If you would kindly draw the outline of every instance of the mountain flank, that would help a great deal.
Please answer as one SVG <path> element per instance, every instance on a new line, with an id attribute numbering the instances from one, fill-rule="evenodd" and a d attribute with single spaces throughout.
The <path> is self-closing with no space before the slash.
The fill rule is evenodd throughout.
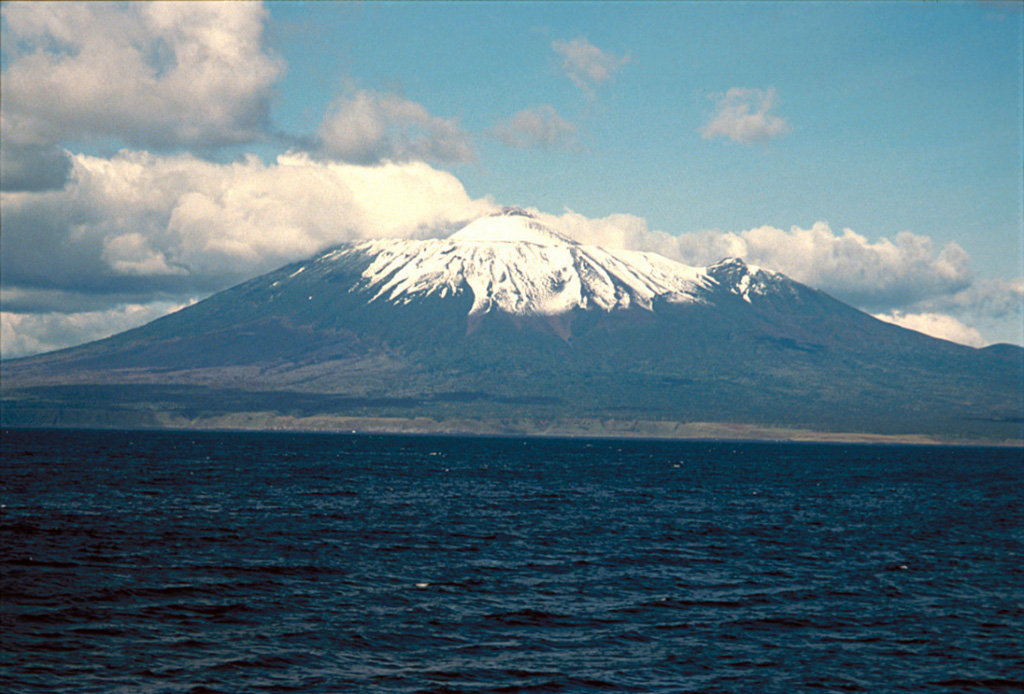
<path id="1" fill-rule="evenodd" d="M 706 268 L 690 267 L 653 254 L 585 246 L 561 236 L 522 210 L 513 208 L 476 221 L 444 240 L 379 240 L 341 246 L 246 282 L 149 324 L 91 344 L 3 363 L 3 426 L 272 428 L 534 434 L 876 439 L 888 435 L 916 441 L 1021 442 L 1024 438 L 1024 349 L 1006 344 L 976 349 L 936 339 L 883 322 L 782 275 L 731 258 Z"/>

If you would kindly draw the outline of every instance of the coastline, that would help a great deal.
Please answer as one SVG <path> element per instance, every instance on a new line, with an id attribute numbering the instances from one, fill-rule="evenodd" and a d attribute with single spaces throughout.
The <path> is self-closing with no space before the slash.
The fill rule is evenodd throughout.
<path id="1" fill-rule="evenodd" d="M 184 431 L 228 431 L 408 435 L 477 436 L 600 439 L 636 439 L 698 441 L 733 441 L 912 445 L 933 446 L 978 446 L 1024 448 L 1024 439 L 981 439 L 947 438 L 923 434 L 886 434 L 866 432 L 840 432 L 716 422 L 682 422 L 659 420 L 625 420 L 610 418 L 562 418 L 520 417 L 492 419 L 315 415 L 303 417 L 267 412 L 247 412 L 191 417 L 152 411 L 145 421 L 112 421 L 106 418 L 90 422 L 41 422 L 29 423 L 3 420 L 3 428 L 42 429 L 122 429 Z"/>

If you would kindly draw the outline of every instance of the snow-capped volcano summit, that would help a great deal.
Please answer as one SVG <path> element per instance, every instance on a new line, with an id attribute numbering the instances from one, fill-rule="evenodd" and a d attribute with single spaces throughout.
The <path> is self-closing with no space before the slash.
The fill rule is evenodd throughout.
<path id="1" fill-rule="evenodd" d="M 478 219 L 444 240 L 375 240 L 331 251 L 314 261 L 313 268 L 327 272 L 332 264 L 346 264 L 366 259 L 359 288 L 371 292 L 370 301 L 406 303 L 423 296 L 449 297 L 469 291 L 474 299 L 469 314 L 472 319 L 493 311 L 521 317 L 563 315 L 575 309 L 611 311 L 636 307 L 651 311 L 656 298 L 677 304 L 707 301 L 709 293 L 726 289 L 750 301 L 750 295 L 761 293 L 780 276 L 747 266 L 735 259 L 709 268 L 691 267 L 652 253 L 603 248 L 581 244 L 545 226 L 534 215 L 517 208 L 506 208 L 499 213 Z"/>
<path id="2" fill-rule="evenodd" d="M 505 207 L 499 212 L 477 219 L 448 238 L 456 242 L 478 242 L 482 243 L 521 242 L 542 245 L 567 245 L 576 243 L 567 237 L 552 230 L 540 222 L 536 216 L 518 207 Z"/>

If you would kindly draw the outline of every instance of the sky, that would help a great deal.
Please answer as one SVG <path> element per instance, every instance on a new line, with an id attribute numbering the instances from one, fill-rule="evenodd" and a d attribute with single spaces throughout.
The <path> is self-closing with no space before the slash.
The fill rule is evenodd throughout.
<path id="1" fill-rule="evenodd" d="M 505 204 L 536 210 L 548 224 L 582 242 L 657 252 L 689 265 L 704 266 L 730 256 L 777 271 L 891 322 L 974 347 L 1024 340 L 1024 2 L 766 2 L 39 3 L 11 2 L 0 5 L 0 355 L 11 358 L 79 344 L 134 327 L 269 270 L 344 242 L 383 237 L 441 237 Z"/>

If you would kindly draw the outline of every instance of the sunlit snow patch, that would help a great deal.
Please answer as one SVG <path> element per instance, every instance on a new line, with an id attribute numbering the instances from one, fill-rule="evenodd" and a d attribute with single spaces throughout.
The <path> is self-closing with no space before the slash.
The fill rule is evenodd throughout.
<path id="1" fill-rule="evenodd" d="M 471 317 L 496 309 L 517 316 L 556 316 L 577 308 L 599 308 L 606 311 L 637 306 L 650 310 L 656 297 L 679 303 L 696 301 L 700 287 L 706 288 L 713 282 L 703 270 L 680 264 L 654 254 L 582 245 L 545 227 L 536 218 L 520 210 L 514 209 L 475 221 L 445 240 L 376 240 L 353 247 L 349 252 L 366 254 L 373 259 L 362 275 L 365 285 L 374 292 L 371 301 L 382 300 L 399 303 L 415 295 L 456 295 L 468 287 L 474 300 L 470 313 Z"/>

